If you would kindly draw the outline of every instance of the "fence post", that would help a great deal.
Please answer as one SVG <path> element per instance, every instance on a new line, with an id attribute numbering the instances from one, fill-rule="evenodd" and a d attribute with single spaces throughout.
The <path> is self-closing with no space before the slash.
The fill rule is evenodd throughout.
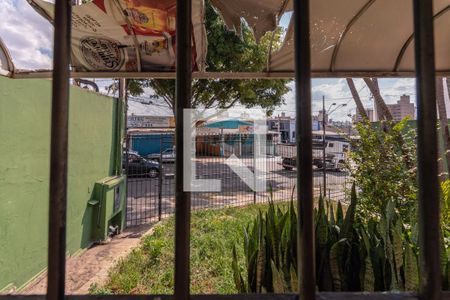
<path id="1" fill-rule="evenodd" d="M 163 134 L 161 134 L 160 137 L 160 157 L 159 161 L 160 165 L 160 170 L 158 178 L 158 220 L 161 221 L 162 215 L 162 184 L 164 172 L 164 166 L 162 157 L 163 139 Z"/>
<path id="2" fill-rule="evenodd" d="M 253 160 L 253 175 L 254 183 L 253 198 L 253 203 L 256 204 L 256 199 L 257 195 L 256 190 L 256 180 L 257 182 L 256 175 L 256 162 L 257 164 L 256 157 L 256 153 L 255 153 L 257 149 L 256 150 L 254 146 Z M 255 137 L 255 132 L 254 134 L 253 139 L 254 144 L 256 142 Z"/>

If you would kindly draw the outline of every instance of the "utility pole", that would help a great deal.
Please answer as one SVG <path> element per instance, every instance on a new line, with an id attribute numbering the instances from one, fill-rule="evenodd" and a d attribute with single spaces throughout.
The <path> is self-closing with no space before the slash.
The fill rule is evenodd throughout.
<path id="1" fill-rule="evenodd" d="M 324 198 L 326 195 L 326 143 L 325 138 L 326 134 L 325 123 L 326 125 L 325 108 L 325 96 L 323 96 L 322 103 L 323 104 L 322 111 L 322 121 L 323 137 L 322 135 L 323 141 L 322 145 L 323 147 L 322 151 L 323 159 L 323 166 L 322 164 L 323 172 L 323 184 Z"/>

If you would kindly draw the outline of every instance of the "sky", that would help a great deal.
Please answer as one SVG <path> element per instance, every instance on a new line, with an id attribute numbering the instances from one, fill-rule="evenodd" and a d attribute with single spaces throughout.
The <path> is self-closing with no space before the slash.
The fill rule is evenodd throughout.
<path id="1" fill-rule="evenodd" d="M 53 45 L 52 38 L 53 30 L 51 25 L 31 8 L 26 0 L 0 0 L 0 36 L 9 48 L 16 68 L 37 69 L 50 69 L 52 64 L 52 51 Z M 336 120 L 350 120 L 346 115 L 355 113 L 355 106 L 345 79 L 313 79 L 312 84 L 313 113 L 317 113 L 322 107 L 322 97 L 325 96 L 327 109 L 333 103 L 347 105 L 335 111 L 330 117 Z M 415 79 L 399 78 L 401 79 L 379 79 L 380 89 L 387 103 L 395 103 L 403 93 L 411 96 L 411 100 L 415 102 Z M 288 85 L 292 88 L 284 97 L 285 104 L 275 110 L 275 115 L 284 112 L 288 115 L 294 115 L 295 111 L 294 92 L 293 82 Z M 373 103 L 369 91 L 361 79 L 356 79 L 355 83 L 366 108 L 373 108 Z M 139 104 L 132 104 L 132 112 L 139 114 L 148 114 L 155 111 L 157 115 L 160 108 Z M 287 24 L 286 17 L 280 21 L 285 25 Z"/>

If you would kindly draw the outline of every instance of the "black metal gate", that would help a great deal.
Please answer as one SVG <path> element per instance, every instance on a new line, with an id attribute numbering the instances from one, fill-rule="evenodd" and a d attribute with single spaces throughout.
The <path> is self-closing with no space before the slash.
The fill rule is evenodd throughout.
<path id="1" fill-rule="evenodd" d="M 215 179 L 221 181 L 221 192 L 193 192 L 191 199 L 191 210 L 207 208 L 221 208 L 229 206 L 241 206 L 256 203 L 261 203 L 269 201 L 288 201 L 295 193 L 295 183 L 298 171 L 283 168 L 281 157 L 277 155 L 277 144 L 271 140 L 267 140 L 266 155 L 263 162 L 257 162 L 253 152 L 253 146 L 250 138 L 246 135 L 237 134 L 233 135 L 206 135 L 198 136 L 196 140 L 196 156 L 195 161 L 196 179 Z M 174 162 L 176 151 L 174 144 L 173 134 L 163 133 L 131 135 L 129 139 L 129 149 L 126 155 L 127 159 L 125 163 L 128 175 L 127 192 L 127 226 L 134 226 L 158 221 L 162 218 L 173 214 L 175 209 L 175 187 Z M 227 159 L 234 154 L 246 168 L 253 172 L 256 166 L 264 169 L 266 184 L 266 192 L 254 192 L 247 184 L 244 179 L 233 171 L 227 163 Z M 347 173 L 328 170 L 326 174 L 327 182 L 327 196 L 334 200 L 345 201 L 348 184 Z M 317 197 L 322 190 L 323 178 L 323 170 L 315 170 L 314 175 L 314 192 Z"/>

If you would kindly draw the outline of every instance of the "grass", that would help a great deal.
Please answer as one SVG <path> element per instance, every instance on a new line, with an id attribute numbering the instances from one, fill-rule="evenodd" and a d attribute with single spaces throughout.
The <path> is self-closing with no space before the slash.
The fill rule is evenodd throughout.
<path id="1" fill-rule="evenodd" d="M 267 205 L 252 205 L 247 207 L 237 208 L 227 208 L 216 210 L 204 210 L 193 213 L 191 219 L 191 294 L 230 294 L 237 293 L 235 286 L 231 267 L 232 259 L 232 246 L 236 246 L 238 257 L 243 258 L 243 229 L 257 214 L 259 210 L 266 211 Z M 111 294 L 173 294 L 174 260 L 174 220 L 172 216 L 155 226 L 153 234 L 143 238 L 140 247 L 136 249 L 126 258 L 120 261 L 110 272 L 108 282 L 103 287 L 95 286 L 91 288 L 91 293 Z M 244 271 L 244 261 L 240 261 L 241 266 Z"/>

